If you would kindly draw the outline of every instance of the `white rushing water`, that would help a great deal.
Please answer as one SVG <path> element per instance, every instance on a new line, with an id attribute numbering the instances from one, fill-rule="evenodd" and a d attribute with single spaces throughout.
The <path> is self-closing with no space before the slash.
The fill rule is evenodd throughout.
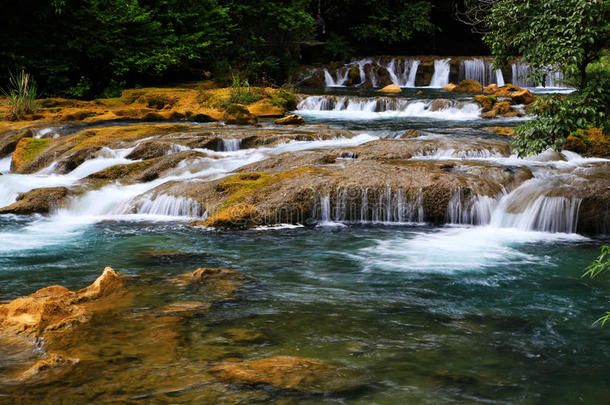
<path id="1" fill-rule="evenodd" d="M 445 86 L 449 83 L 450 67 L 449 61 L 451 61 L 450 57 L 445 59 L 436 59 L 434 62 L 434 71 L 429 87 L 438 88 Z"/>
<path id="2" fill-rule="evenodd" d="M 502 87 L 505 83 L 502 71 L 499 69 L 493 69 L 493 63 L 492 59 L 476 58 L 473 59 L 465 60 L 460 63 L 458 81 L 467 80 L 475 80 L 481 83 L 484 87 L 492 83 Z"/>
<path id="3" fill-rule="evenodd" d="M 378 87 L 378 77 L 380 69 L 386 71 L 393 83 L 401 87 L 414 87 L 415 85 L 418 68 L 420 64 L 420 60 L 409 58 L 393 58 L 384 63 L 381 59 L 365 58 L 363 59 L 356 59 L 335 70 L 333 74 L 327 69 L 324 69 L 325 87 L 345 87 L 349 77 L 349 72 L 354 67 L 358 69 L 359 81 L 350 84 L 356 87 L 361 86 L 368 80 L 372 87 Z"/>
<path id="4" fill-rule="evenodd" d="M 385 119 L 395 117 L 414 117 L 453 120 L 464 120 L 479 119 L 481 110 L 479 104 L 468 101 L 445 100 L 441 102 L 432 100 L 426 101 L 401 98 L 383 97 L 368 98 L 348 96 L 308 96 L 297 105 L 297 110 L 300 115 L 317 117 L 362 120 Z"/>

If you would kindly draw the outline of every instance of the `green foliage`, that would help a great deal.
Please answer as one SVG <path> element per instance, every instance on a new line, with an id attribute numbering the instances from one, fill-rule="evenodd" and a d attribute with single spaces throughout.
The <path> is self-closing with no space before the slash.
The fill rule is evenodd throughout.
<path id="1" fill-rule="evenodd" d="M 432 4 L 428 1 L 396 0 L 364 0 L 359 6 L 368 11 L 363 21 L 355 25 L 352 31 L 355 37 L 360 40 L 383 42 L 391 44 L 410 39 L 415 32 L 427 32 L 432 31 L 435 27 L 430 21 L 430 17 L 432 9 Z"/>
<path id="2" fill-rule="evenodd" d="M 593 278 L 609 272 L 610 270 L 610 246 L 602 246 L 600 256 L 589 266 L 585 270 L 583 277 L 587 277 Z M 595 323 L 601 323 L 602 327 L 606 322 L 610 321 L 610 312 L 607 312 L 605 315 L 598 319 Z"/>
<path id="3" fill-rule="evenodd" d="M 328 35 L 324 49 L 324 55 L 327 59 L 332 60 L 338 60 L 345 61 L 349 59 L 355 52 L 348 41 L 345 37 L 333 32 Z"/>
<path id="4" fill-rule="evenodd" d="M 233 76 L 233 80 L 232 85 L 230 89 L 230 95 L 228 99 L 223 103 L 222 107 L 226 108 L 228 106 L 232 104 L 239 104 L 248 105 L 253 103 L 261 99 L 262 95 L 252 90 L 247 80 L 243 80 L 238 76 Z"/>
<path id="5" fill-rule="evenodd" d="M 537 113 L 536 117 L 519 126 L 514 130 L 517 136 L 513 141 L 516 150 L 520 156 L 525 156 L 539 153 L 549 148 L 560 150 L 568 136 L 579 128 L 600 128 L 606 132 L 610 129 L 610 122 L 608 121 L 610 104 L 610 77 L 594 79 L 583 91 L 565 96 L 553 95 L 542 96 L 532 105 L 532 112 Z"/>
<path id="6" fill-rule="evenodd" d="M 579 88 L 584 88 L 587 83 L 586 71 L 589 64 L 598 58 L 600 50 L 606 46 L 610 29 L 610 0 L 547 0 L 541 1 L 503 0 L 495 3 L 487 19 L 488 31 L 484 37 L 492 52 L 498 66 L 503 66 L 513 58 L 519 56 L 529 64 L 533 72 L 532 77 L 536 82 L 542 82 L 545 70 L 552 66 L 559 68 L 570 76 L 575 78 Z"/>
<path id="7" fill-rule="evenodd" d="M 16 75 L 10 74 L 9 85 L 7 90 L 3 89 L 2 92 L 8 99 L 9 114 L 9 118 L 16 119 L 25 114 L 33 113 L 37 108 L 36 100 L 37 92 L 37 87 L 35 82 L 31 75 L 22 71 Z"/>
<path id="8" fill-rule="evenodd" d="M 293 88 L 289 86 L 284 86 L 277 91 L 271 93 L 271 99 L 272 105 L 280 108 L 286 111 L 291 111 L 296 109 L 297 104 L 297 100 Z"/>

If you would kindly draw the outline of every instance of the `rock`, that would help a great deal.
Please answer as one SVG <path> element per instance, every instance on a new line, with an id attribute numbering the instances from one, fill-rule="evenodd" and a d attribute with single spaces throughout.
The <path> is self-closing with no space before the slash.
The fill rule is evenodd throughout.
<path id="1" fill-rule="evenodd" d="M 419 95 L 423 95 L 425 93 L 421 90 L 420 90 L 415 94 Z"/>
<path id="2" fill-rule="evenodd" d="M 34 134 L 31 129 L 27 128 L 28 129 L 15 130 L 11 130 L 0 133 L 0 158 L 4 157 L 14 152 L 20 140 L 24 138 L 34 138 Z"/>
<path id="3" fill-rule="evenodd" d="M 98 146 L 91 147 L 79 149 L 74 151 L 67 153 L 67 155 L 59 160 L 58 161 L 55 172 L 65 174 L 70 172 L 83 163 L 87 160 L 91 159 L 97 156 L 97 153 L 103 148 Z"/>
<path id="4" fill-rule="evenodd" d="M 448 108 L 451 107 L 451 101 L 446 99 L 436 99 L 430 104 L 429 109 L 429 111 L 433 111 L 431 112 L 443 110 Z"/>
<path id="5" fill-rule="evenodd" d="M 228 125 L 252 125 L 257 123 L 258 119 L 252 114 L 250 112 L 246 106 L 239 104 L 230 104 L 226 109 L 223 117 L 223 121 Z"/>
<path id="6" fill-rule="evenodd" d="M 282 125 L 300 125 L 305 123 L 305 120 L 300 116 L 296 114 L 292 114 L 285 117 L 275 120 L 275 124 Z"/>
<path id="7" fill-rule="evenodd" d="M 70 195 L 70 191 L 65 187 L 53 187 L 51 188 L 40 188 L 31 190 L 25 193 L 19 194 L 16 202 L 6 207 L 0 209 L 0 214 L 30 215 L 36 213 L 44 214 L 48 213 L 53 209 L 62 205 L 66 197 Z"/>
<path id="8" fill-rule="evenodd" d="M 348 85 L 356 85 L 360 83 L 361 81 L 360 74 L 360 70 L 357 66 L 353 66 L 349 68 L 348 77 Z"/>
<path id="9" fill-rule="evenodd" d="M 400 136 L 400 138 L 405 139 L 411 139 L 416 138 L 422 136 L 422 135 L 418 130 L 414 129 L 410 129 L 406 131 Z"/>
<path id="10" fill-rule="evenodd" d="M 511 117 L 519 116 L 519 112 L 513 109 L 508 101 L 503 101 L 499 102 L 496 102 L 491 110 L 483 113 L 481 115 L 482 118 Z"/>
<path id="11" fill-rule="evenodd" d="M 392 93 L 400 93 L 403 91 L 402 90 L 398 85 L 394 84 L 390 84 L 386 86 L 376 91 L 379 91 L 377 92 Z"/>
<path id="12" fill-rule="evenodd" d="M 283 389 L 287 389 L 309 393 L 332 393 L 352 389 L 360 384 L 359 378 L 351 371 L 321 360 L 287 356 L 277 356 L 257 360 L 232 362 L 226 361 L 209 370 L 219 378 L 230 383 L 243 384 L 264 384 Z"/>
<path id="13" fill-rule="evenodd" d="M 578 153 L 588 157 L 591 156 L 606 158 L 610 157 L 610 138 L 600 129 L 595 128 L 586 130 L 580 129 L 574 134 L 568 136 L 564 145 L 564 149 Z"/>
<path id="14" fill-rule="evenodd" d="M 505 127 L 496 126 L 492 127 L 488 127 L 480 128 L 489 132 L 490 132 L 498 134 L 498 135 L 509 136 L 509 137 L 514 136 L 513 127 Z"/>
<path id="15" fill-rule="evenodd" d="M 220 298 L 228 298 L 234 295 L 238 289 L 244 284 L 244 275 L 234 270 L 218 268 L 199 268 L 194 271 L 177 276 L 173 280 L 174 283 L 184 287 L 189 286 L 203 286 L 211 289 L 214 294 Z"/>
<path id="16" fill-rule="evenodd" d="M 496 100 L 494 96 L 482 95 L 475 95 L 475 101 L 480 104 L 482 108 L 482 112 L 487 112 L 491 110 Z"/>
<path id="17" fill-rule="evenodd" d="M 485 87 L 483 91 L 485 93 L 496 93 L 499 89 L 499 88 L 496 83 L 492 83 Z"/>
<path id="18" fill-rule="evenodd" d="M 533 103 L 537 98 L 537 97 L 532 94 L 528 89 L 523 89 L 516 91 L 511 94 L 511 103 L 514 104 L 525 104 L 525 105 Z"/>
<path id="19" fill-rule="evenodd" d="M 453 83 L 450 83 L 445 86 L 442 87 L 441 90 L 452 91 L 457 87 L 457 85 Z"/>
<path id="20" fill-rule="evenodd" d="M 101 275 L 91 286 L 75 292 L 60 286 L 50 286 L 37 291 L 29 296 L 18 298 L 6 304 L 0 306 L 0 329 L 6 333 L 34 340 L 41 337 L 49 338 L 48 332 L 56 333 L 60 331 L 66 333 L 83 323 L 87 323 L 95 311 L 107 307 L 103 305 L 96 306 L 101 298 L 109 298 L 111 306 L 115 301 L 115 297 L 123 292 L 123 283 L 118 274 L 108 266 Z"/>
<path id="21" fill-rule="evenodd" d="M 157 140 L 152 140 L 143 142 L 136 147 L 133 151 L 126 156 L 127 159 L 136 160 L 144 160 L 164 156 L 171 151 L 171 146 L 169 143 L 156 141 Z"/>
<path id="22" fill-rule="evenodd" d="M 472 80 L 464 80 L 458 84 L 451 90 L 449 91 L 456 92 L 461 92 L 474 93 L 481 92 L 483 91 L 483 87 L 479 82 Z"/>
<path id="23" fill-rule="evenodd" d="M 79 359 L 71 357 L 61 352 L 46 353 L 43 358 L 39 360 L 32 366 L 16 378 L 20 380 L 29 379 L 35 377 L 44 372 L 56 369 L 60 369 L 64 375 L 71 367 L 79 362 Z"/>
<path id="24" fill-rule="evenodd" d="M 297 83 L 297 87 L 305 87 L 314 88 L 325 87 L 325 81 L 324 72 L 321 70 L 317 70 L 309 76 Z"/>
<path id="25" fill-rule="evenodd" d="M 512 97 L 513 94 L 522 90 L 522 89 L 509 83 L 495 89 L 494 95 L 498 97 Z"/>

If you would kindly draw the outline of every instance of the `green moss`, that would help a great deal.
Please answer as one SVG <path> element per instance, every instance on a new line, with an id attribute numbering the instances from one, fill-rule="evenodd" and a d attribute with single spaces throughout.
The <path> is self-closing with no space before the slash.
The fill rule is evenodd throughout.
<path id="1" fill-rule="evenodd" d="M 22 161 L 28 161 L 32 159 L 42 152 L 49 144 L 51 140 L 47 139 L 24 138 L 25 143 L 22 148 Z"/>
<path id="2" fill-rule="evenodd" d="M 156 162 L 153 160 L 144 160 L 146 161 L 132 163 L 128 164 L 122 164 L 113 166 L 103 170 L 97 172 L 90 175 L 91 178 L 106 179 L 112 180 L 126 177 L 143 171 L 147 169 L 152 166 Z"/>

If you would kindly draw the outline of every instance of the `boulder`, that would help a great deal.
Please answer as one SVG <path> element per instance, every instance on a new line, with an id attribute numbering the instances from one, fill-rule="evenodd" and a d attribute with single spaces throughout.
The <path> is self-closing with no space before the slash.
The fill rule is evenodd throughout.
<path id="1" fill-rule="evenodd" d="M 485 93 L 496 93 L 499 89 L 498 85 L 494 83 L 492 83 L 485 87 L 483 91 Z"/>
<path id="2" fill-rule="evenodd" d="M 127 159 L 136 160 L 143 160 L 150 159 L 163 156 L 167 154 L 171 151 L 171 146 L 169 143 L 156 141 L 157 140 L 152 140 L 143 142 L 136 147 L 133 151 L 126 156 Z"/>
<path id="3" fill-rule="evenodd" d="M 360 380 L 354 372 L 325 361 L 315 359 L 287 356 L 277 356 L 251 361 L 226 361 L 211 368 L 210 371 L 219 378 L 230 383 L 255 385 L 260 384 L 269 385 L 276 388 L 285 389 L 308 393 L 331 393 L 352 389 L 360 384 Z"/>
<path id="4" fill-rule="evenodd" d="M 483 87 L 479 82 L 472 80 L 463 80 L 458 84 L 451 90 L 449 91 L 455 92 L 474 93 L 481 92 L 483 91 Z"/>
<path id="5" fill-rule="evenodd" d="M 525 104 L 525 105 L 533 103 L 537 98 L 537 97 L 532 94 L 528 89 L 523 89 L 516 91 L 511 94 L 511 103 L 514 104 Z"/>
<path id="6" fill-rule="evenodd" d="M 300 125 L 305 123 L 305 120 L 300 116 L 296 114 L 292 114 L 285 117 L 275 120 L 275 124 L 282 125 Z"/>
<path id="7" fill-rule="evenodd" d="M 223 121 L 228 125 L 252 125 L 257 123 L 258 121 L 257 117 L 250 112 L 246 106 L 239 104 L 230 104 L 225 110 L 223 117 Z"/>
<path id="8" fill-rule="evenodd" d="M 51 188 L 42 188 L 34 189 L 24 193 L 19 194 L 15 203 L 0 209 L 0 214 L 30 215 L 35 213 L 44 214 L 49 213 L 51 210 L 60 206 L 70 194 L 70 191 L 65 187 L 53 187 Z"/>
<path id="9" fill-rule="evenodd" d="M 17 380 L 25 380 L 34 378 L 45 372 L 59 370 L 61 375 L 65 375 L 67 371 L 71 369 L 73 365 L 77 364 L 80 360 L 69 356 L 64 353 L 58 352 L 50 352 L 52 353 L 47 353 L 33 365 L 21 374 L 17 376 Z"/>
<path id="10" fill-rule="evenodd" d="M 34 134 L 31 129 L 27 128 L 28 129 L 15 130 L 11 130 L 0 133 L 0 158 L 8 155 L 14 152 L 19 142 L 22 138 L 34 138 Z"/>
<path id="11" fill-rule="evenodd" d="M 320 88 L 325 86 L 325 78 L 323 70 L 316 70 L 309 76 L 297 83 L 298 87 Z"/>
<path id="12" fill-rule="evenodd" d="M 480 104 L 482 108 L 482 112 L 487 112 L 491 110 L 492 109 L 495 102 L 496 101 L 494 96 L 484 95 L 475 95 L 475 101 Z"/>
<path id="13" fill-rule="evenodd" d="M 403 91 L 402 90 L 398 85 L 394 84 L 390 84 L 386 86 L 376 91 L 379 91 L 377 92 L 392 93 L 400 93 Z"/>
<path id="14" fill-rule="evenodd" d="M 60 286 L 50 286 L 37 291 L 29 296 L 18 298 L 6 304 L 0 306 L 0 329 L 5 333 L 35 340 L 41 337 L 49 338 L 48 333 L 69 332 L 81 324 L 89 321 L 93 313 L 101 307 L 96 307 L 97 301 L 103 298 L 109 298 L 111 305 L 114 301 L 114 297 L 123 292 L 123 283 L 119 275 L 108 266 L 93 284 L 86 288 L 75 292 Z"/>
<path id="15" fill-rule="evenodd" d="M 68 173 L 72 171 L 83 163 L 88 160 L 96 157 L 98 153 L 102 148 L 98 146 L 89 147 L 75 150 L 69 152 L 59 160 L 57 161 L 57 165 L 55 171 L 58 173 L 64 174 Z"/>
<path id="16" fill-rule="evenodd" d="M 200 268 L 193 271 L 178 276 L 173 279 L 174 284 L 184 287 L 196 287 L 201 286 L 210 289 L 213 294 L 219 298 L 228 298 L 234 295 L 244 282 L 244 278 L 243 274 L 233 270 L 218 268 Z"/>
<path id="17" fill-rule="evenodd" d="M 430 104 L 429 109 L 429 111 L 433 111 L 431 112 L 437 111 L 444 110 L 451 107 L 452 104 L 450 100 L 444 99 L 436 99 Z"/>
<path id="18" fill-rule="evenodd" d="M 457 85 L 453 83 L 450 83 L 445 86 L 442 87 L 441 90 L 452 91 L 457 87 Z"/>

